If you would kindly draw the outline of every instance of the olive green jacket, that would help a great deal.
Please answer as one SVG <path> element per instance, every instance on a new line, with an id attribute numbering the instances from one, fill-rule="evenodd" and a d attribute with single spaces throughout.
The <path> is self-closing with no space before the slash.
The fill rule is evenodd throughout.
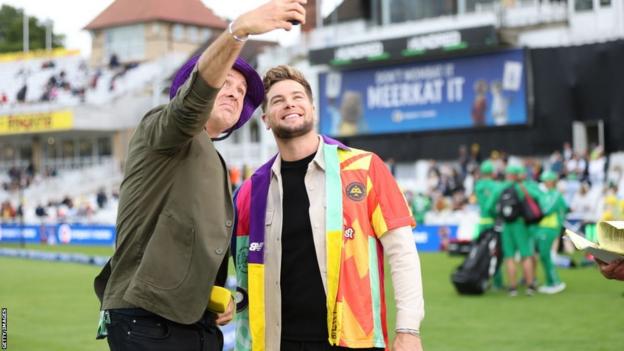
<path id="1" fill-rule="evenodd" d="M 227 254 L 232 231 L 233 209 L 230 186 L 224 162 L 216 150 L 210 137 L 203 130 L 218 90 L 208 86 L 195 70 L 172 101 L 148 112 L 138 126 L 130 142 L 124 179 L 121 185 L 117 224 L 116 250 L 110 261 L 93 283 L 104 310 L 109 309 L 139 307 L 179 323 L 190 324 L 199 320 L 206 309 L 208 298 L 220 266 Z"/>

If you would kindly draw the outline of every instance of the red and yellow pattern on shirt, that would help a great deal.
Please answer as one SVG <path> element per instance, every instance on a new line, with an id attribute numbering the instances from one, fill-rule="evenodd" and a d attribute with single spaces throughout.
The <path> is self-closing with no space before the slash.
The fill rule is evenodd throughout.
<path id="1" fill-rule="evenodd" d="M 375 154 L 355 149 L 338 151 L 343 196 L 343 247 L 341 255 L 340 278 L 338 285 L 337 304 L 336 308 L 339 321 L 338 341 L 340 346 L 354 348 L 387 347 L 386 313 L 384 287 L 383 251 L 379 238 L 390 230 L 406 226 L 416 226 L 402 193 L 388 169 L 381 159 Z"/>

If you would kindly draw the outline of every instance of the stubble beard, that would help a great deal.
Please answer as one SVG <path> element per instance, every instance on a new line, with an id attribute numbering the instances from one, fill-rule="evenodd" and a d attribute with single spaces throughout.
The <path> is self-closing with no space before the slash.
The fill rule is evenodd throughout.
<path id="1" fill-rule="evenodd" d="M 301 125 L 293 127 L 273 127 L 272 130 L 275 137 L 279 139 L 292 139 L 306 134 L 313 130 L 314 126 L 314 120 L 305 121 Z"/>

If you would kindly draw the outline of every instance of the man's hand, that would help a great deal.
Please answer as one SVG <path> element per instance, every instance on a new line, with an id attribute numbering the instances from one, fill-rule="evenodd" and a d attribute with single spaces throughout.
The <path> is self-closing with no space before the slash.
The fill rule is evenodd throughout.
<path id="1" fill-rule="evenodd" d="M 598 263 L 600 270 L 604 277 L 608 279 L 615 279 L 624 281 L 624 260 L 621 259 L 613 261 L 610 263 L 606 263 L 596 258 L 596 262 Z"/>
<path id="2" fill-rule="evenodd" d="M 308 0 L 272 0 L 238 17 L 234 22 L 232 30 L 237 37 L 245 37 L 251 34 L 262 34 L 277 29 L 284 29 L 288 31 L 292 29 L 293 25 L 290 21 L 295 21 L 304 24 L 305 22 L 306 12 L 304 6 Z"/>
<path id="3" fill-rule="evenodd" d="M 405 333 L 397 333 L 391 351 L 421 351 L 423 350 L 420 337 L 411 334 Z"/>
<path id="4" fill-rule="evenodd" d="M 227 324 L 233 319 L 234 315 L 234 303 L 233 299 L 231 299 L 225 312 L 218 314 L 217 315 L 216 324 L 220 326 L 226 325 Z"/>

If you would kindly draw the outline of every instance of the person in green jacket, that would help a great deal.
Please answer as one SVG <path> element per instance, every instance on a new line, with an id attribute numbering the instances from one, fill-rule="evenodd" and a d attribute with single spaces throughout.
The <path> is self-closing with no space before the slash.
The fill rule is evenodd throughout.
<path id="1" fill-rule="evenodd" d="M 416 221 L 417 225 L 423 225 L 425 219 L 426 213 L 430 210 L 432 205 L 430 197 L 426 195 L 419 191 L 413 198 L 410 203 L 411 207 L 412 213 Z"/>
<path id="2" fill-rule="evenodd" d="M 475 186 L 475 194 L 477 203 L 480 209 L 480 214 L 479 223 L 474 238 L 475 240 L 485 231 L 494 227 L 496 216 L 494 202 L 490 201 L 495 191 L 499 186 L 499 182 L 494 179 L 494 164 L 489 160 L 485 160 L 480 167 L 480 177 Z M 499 289 L 503 288 L 503 283 L 502 270 L 498 270 L 493 279 L 493 289 Z"/>
<path id="3" fill-rule="evenodd" d="M 124 177 L 121 185 L 114 254 L 94 281 L 94 287 L 101 304 L 100 322 L 97 338 L 106 337 L 111 350 L 222 350 L 223 336 L 218 326 L 226 324 L 233 318 L 234 306 L 232 300 L 224 310 L 209 310 L 209 299 L 214 286 L 223 285 L 227 276 L 228 250 L 235 220 L 231 190 L 225 162 L 216 149 L 214 142 L 225 137 L 248 121 L 264 98 L 264 87 L 258 73 L 239 56 L 249 35 L 266 33 L 275 29 L 293 29 L 290 21 L 305 22 L 305 9 L 300 0 L 272 0 L 240 16 L 199 55 L 192 58 L 175 74 L 170 90 L 170 100 L 167 104 L 153 108 L 141 119 L 130 141 Z"/>
<path id="4" fill-rule="evenodd" d="M 546 187 L 547 191 L 542 196 L 539 201 L 540 207 L 543 211 L 544 217 L 536 227 L 536 239 L 539 252 L 539 257 L 544 271 L 545 279 L 545 285 L 539 287 L 538 291 L 541 293 L 550 294 L 558 293 L 564 290 L 566 286 L 560 279 L 552 259 L 552 247 L 553 243 L 560 235 L 568 208 L 561 193 L 556 189 L 557 175 L 551 171 L 546 171 L 539 177 Z"/>
<path id="5" fill-rule="evenodd" d="M 509 187 L 513 187 L 516 193 L 518 201 L 515 211 L 518 215 L 514 219 L 507 218 L 503 224 L 502 243 L 502 249 L 509 281 L 509 296 L 518 296 L 517 287 L 515 257 L 516 253 L 520 253 L 524 278 L 525 282 L 534 282 L 532 257 L 534 253 L 534 245 L 533 240 L 528 231 L 524 218 L 522 217 L 521 210 L 517 208 L 524 199 L 524 193 L 520 186 L 520 178 L 519 176 L 522 172 L 522 167 L 517 165 L 508 165 L 505 170 L 506 179 L 500 186 L 495 189 L 494 193 L 487 206 L 496 206 L 498 215 L 504 218 L 503 214 L 503 210 L 500 205 L 501 197 Z M 532 283 L 527 286 L 526 291 L 526 295 L 533 295 L 536 290 L 536 286 Z"/>
<path id="6" fill-rule="evenodd" d="M 480 167 L 480 178 L 475 184 L 475 194 L 477 203 L 480 209 L 480 216 L 477 233 L 476 233 L 475 238 L 479 236 L 484 231 L 493 227 L 494 226 L 495 212 L 495 206 L 490 202 L 490 207 L 487 206 L 490 198 L 498 185 L 497 181 L 493 179 L 494 167 L 493 163 L 489 160 L 485 160 Z"/>
<path id="7" fill-rule="evenodd" d="M 522 166 L 519 173 L 520 183 L 523 191 L 525 191 L 539 204 L 540 199 L 542 195 L 542 191 L 538 182 L 531 178 L 527 177 L 527 172 L 526 167 Z M 528 233 L 531 237 L 534 244 L 534 249 L 537 249 L 536 242 L 536 237 L 538 229 L 537 222 L 527 223 L 526 222 Z M 533 255 L 531 258 L 533 262 L 533 276 L 535 280 L 532 284 L 537 285 L 537 276 L 536 272 L 537 268 L 537 263 L 538 259 L 536 255 Z"/>

